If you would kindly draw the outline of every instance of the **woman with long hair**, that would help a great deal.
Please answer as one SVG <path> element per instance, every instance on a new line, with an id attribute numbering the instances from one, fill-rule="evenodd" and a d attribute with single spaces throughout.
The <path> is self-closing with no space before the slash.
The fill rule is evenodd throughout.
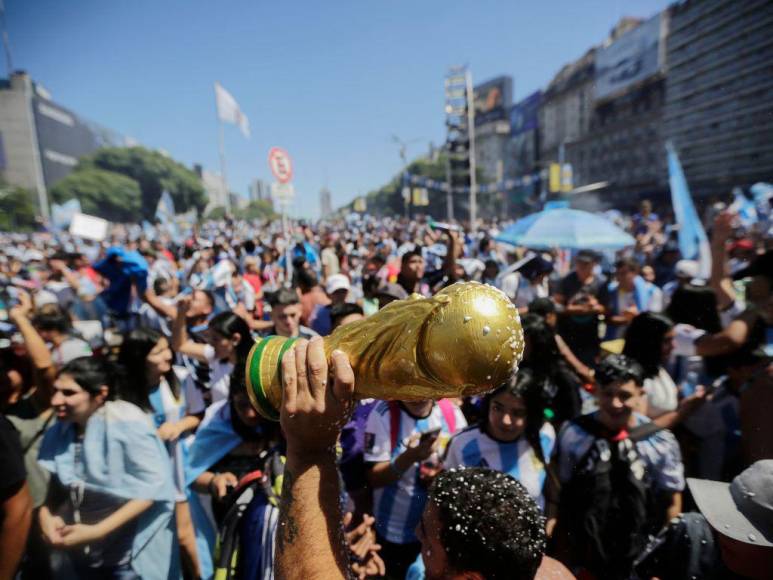
<path id="1" fill-rule="evenodd" d="M 582 405 L 580 391 L 582 387 L 579 377 L 572 370 L 560 351 L 554 329 L 540 316 L 530 313 L 521 317 L 525 343 L 523 359 L 519 369 L 529 369 L 538 380 L 534 382 L 535 393 L 534 406 L 540 408 L 540 412 L 546 412 L 556 426 L 579 415 Z"/>
<path id="2" fill-rule="evenodd" d="M 622 353 L 640 364 L 644 371 L 643 389 L 646 396 L 641 398 L 643 405 L 638 411 L 665 428 L 672 428 L 687 416 L 703 398 L 705 393 L 702 389 L 690 396 L 680 400 L 678 389 L 674 381 L 664 366 L 668 361 L 674 349 L 674 324 L 666 315 L 650 312 L 644 312 L 633 318 L 625 333 L 625 344 Z"/>
<path id="3" fill-rule="evenodd" d="M 197 343 L 188 337 L 186 326 L 186 315 L 192 299 L 188 296 L 181 299 L 178 304 L 177 316 L 174 322 L 172 337 L 172 347 L 174 351 L 208 364 L 210 369 L 210 377 L 207 395 L 211 403 L 228 399 L 231 374 L 238 359 L 245 359 L 254 343 L 249 326 L 245 320 L 235 313 L 230 311 L 220 312 L 209 321 L 207 332 L 207 344 Z"/>
<path id="4" fill-rule="evenodd" d="M 45 434 L 38 461 L 52 476 L 48 497 L 39 512 L 39 523 L 45 539 L 54 549 L 56 578 L 168 579 L 179 575 L 178 561 L 174 554 L 173 487 L 169 459 L 150 419 L 145 412 L 127 401 L 117 400 L 115 371 L 104 361 L 94 357 L 82 357 L 65 364 L 56 377 L 52 402 L 58 421 Z"/>
<path id="5" fill-rule="evenodd" d="M 487 467 L 507 473 L 520 481 L 543 509 L 545 505 L 544 488 L 548 476 L 547 466 L 554 446 L 556 434 L 552 424 L 543 420 L 540 403 L 534 401 L 535 393 L 539 393 L 539 379 L 530 370 L 521 370 L 509 381 L 487 395 L 483 400 L 481 417 L 478 423 L 470 426 L 453 436 L 448 446 L 443 464 L 444 468 L 465 467 Z"/>
<path id="6" fill-rule="evenodd" d="M 184 472 L 186 447 L 180 436 L 192 433 L 200 423 L 205 411 L 205 405 L 201 394 L 185 367 L 175 367 L 172 363 L 174 356 L 166 337 L 154 329 L 138 328 L 128 334 L 121 345 L 118 360 L 124 372 L 120 390 L 122 398 L 152 414 L 159 438 L 164 442 L 172 463 L 175 492 L 175 512 L 183 565 L 192 577 L 198 577 L 199 569 L 194 532 L 187 498 Z"/>

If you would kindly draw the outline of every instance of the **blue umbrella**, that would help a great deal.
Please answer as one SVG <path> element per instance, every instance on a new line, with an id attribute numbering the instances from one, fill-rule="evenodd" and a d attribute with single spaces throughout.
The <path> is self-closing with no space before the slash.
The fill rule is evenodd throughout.
<path id="1" fill-rule="evenodd" d="M 547 209 L 525 217 L 508 227 L 495 239 L 500 242 L 537 249 L 563 248 L 572 249 L 617 249 L 636 244 L 634 238 L 601 215 L 567 208 Z"/>

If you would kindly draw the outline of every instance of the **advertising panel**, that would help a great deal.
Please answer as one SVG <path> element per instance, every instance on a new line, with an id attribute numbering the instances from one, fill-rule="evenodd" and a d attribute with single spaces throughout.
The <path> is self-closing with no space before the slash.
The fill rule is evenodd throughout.
<path id="1" fill-rule="evenodd" d="M 538 125 L 538 113 L 542 95 L 542 91 L 537 91 L 513 106 L 510 111 L 510 127 L 512 136 L 516 136 L 528 131 L 536 130 Z"/>
<path id="2" fill-rule="evenodd" d="M 36 94 L 33 98 L 33 106 L 45 186 L 50 187 L 57 181 L 69 174 L 77 163 L 80 157 L 91 153 L 99 147 L 119 144 L 117 135 L 107 130 L 85 121 L 66 109 Z"/>
<path id="3" fill-rule="evenodd" d="M 475 122 L 476 126 L 506 119 L 512 102 L 512 77 L 508 76 L 500 76 L 475 87 L 474 92 Z"/>
<path id="4" fill-rule="evenodd" d="M 595 95 L 596 99 L 603 99 L 621 91 L 633 84 L 646 79 L 658 73 L 664 65 L 664 19 L 660 13 L 622 36 L 610 45 L 598 51 L 596 57 L 596 72 Z"/>

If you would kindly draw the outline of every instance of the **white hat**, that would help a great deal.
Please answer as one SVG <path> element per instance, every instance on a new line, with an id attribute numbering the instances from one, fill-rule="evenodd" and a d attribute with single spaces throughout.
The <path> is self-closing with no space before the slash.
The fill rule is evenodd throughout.
<path id="1" fill-rule="evenodd" d="M 352 288 L 349 280 L 347 276 L 343 274 L 334 274 L 329 276 L 326 283 L 326 294 L 331 295 L 337 291 L 344 289 L 348 291 Z"/>
<path id="2" fill-rule="evenodd" d="M 699 271 L 699 265 L 697 261 L 692 260 L 682 259 L 677 262 L 674 269 L 675 275 L 680 278 L 684 278 L 693 279 L 698 277 Z"/>

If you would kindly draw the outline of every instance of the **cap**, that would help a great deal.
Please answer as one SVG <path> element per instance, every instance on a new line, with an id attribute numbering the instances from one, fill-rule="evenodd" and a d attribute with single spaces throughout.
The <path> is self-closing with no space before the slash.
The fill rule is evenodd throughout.
<path id="1" fill-rule="evenodd" d="M 759 460 L 728 483 L 689 478 L 687 482 L 696 504 L 711 526 L 720 533 L 731 538 L 747 544 L 766 547 L 773 547 L 773 460 Z"/>
<path id="2" fill-rule="evenodd" d="M 766 253 L 758 256 L 752 261 L 750 265 L 733 274 L 733 279 L 737 280 L 757 276 L 765 276 L 769 278 L 773 278 L 773 250 L 768 250 Z"/>
<path id="3" fill-rule="evenodd" d="M 347 276 L 343 274 L 334 274 L 329 276 L 327 280 L 325 289 L 327 294 L 331 295 L 337 291 L 344 289 L 348 291 L 352 288 L 349 280 Z"/>
<path id="4" fill-rule="evenodd" d="M 753 241 L 747 238 L 743 238 L 736 241 L 730 245 L 729 250 L 730 252 L 737 250 L 748 251 L 753 250 L 755 246 Z"/>
<path id="5" fill-rule="evenodd" d="M 685 278 L 690 279 L 697 278 L 699 273 L 699 265 L 697 261 L 684 259 L 677 262 L 674 269 L 675 275 L 679 278 Z"/>
<path id="6" fill-rule="evenodd" d="M 401 300 L 408 297 L 407 291 L 400 285 L 396 283 L 385 283 L 380 284 L 375 293 L 382 296 L 390 297 L 397 300 Z"/>

